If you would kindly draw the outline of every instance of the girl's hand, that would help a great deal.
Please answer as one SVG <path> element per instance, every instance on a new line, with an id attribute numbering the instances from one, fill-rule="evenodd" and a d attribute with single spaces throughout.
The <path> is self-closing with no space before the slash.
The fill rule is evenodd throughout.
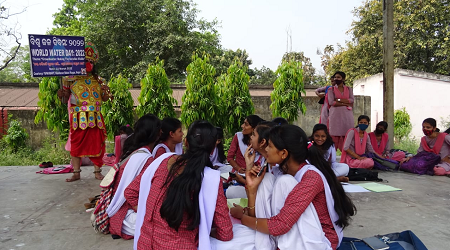
<path id="1" fill-rule="evenodd" d="M 245 212 L 244 208 L 239 205 L 238 205 L 234 203 L 233 204 L 234 207 L 232 207 L 230 208 L 230 212 L 231 216 L 232 216 L 237 219 L 241 219 L 245 213 Z"/>
<path id="2" fill-rule="evenodd" d="M 250 170 L 246 172 L 246 186 L 249 192 L 252 193 L 256 193 L 259 186 L 261 182 L 264 177 L 265 173 L 265 170 L 258 178 L 257 175 L 260 171 L 262 167 L 260 166 L 253 166 Z"/>
<path id="3" fill-rule="evenodd" d="M 255 151 L 252 147 L 252 145 L 248 146 L 244 154 L 245 161 L 246 163 L 246 169 L 248 170 L 252 168 L 254 164 L 255 158 L 256 156 Z"/>

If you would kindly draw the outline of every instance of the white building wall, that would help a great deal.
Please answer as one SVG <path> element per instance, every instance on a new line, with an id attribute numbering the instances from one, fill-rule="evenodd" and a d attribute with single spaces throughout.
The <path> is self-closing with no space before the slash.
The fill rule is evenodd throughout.
<path id="1" fill-rule="evenodd" d="M 450 77 L 446 76 L 401 69 L 396 69 L 394 77 L 394 110 L 404 107 L 410 116 L 412 125 L 412 136 L 419 138 L 423 136 L 421 124 L 423 120 L 430 117 L 437 120 L 438 127 L 442 130 L 448 129 L 440 126 L 441 119 L 445 119 L 449 117 L 450 113 Z M 382 74 L 378 74 L 373 76 L 355 81 L 354 84 L 354 95 L 362 94 L 371 96 L 371 127 L 374 131 L 377 122 L 383 120 L 383 101 Z"/>
<path id="2" fill-rule="evenodd" d="M 370 116 L 371 122 L 371 131 L 375 129 L 377 123 L 383 120 L 383 89 L 382 82 L 383 78 L 381 73 L 370 77 L 365 78 L 355 81 L 353 88 L 354 95 L 365 95 L 371 97 L 371 113 L 366 115 Z"/>

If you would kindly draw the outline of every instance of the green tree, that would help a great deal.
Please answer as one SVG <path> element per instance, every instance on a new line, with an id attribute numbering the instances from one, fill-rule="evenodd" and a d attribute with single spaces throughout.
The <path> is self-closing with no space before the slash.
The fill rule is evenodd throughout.
<path id="1" fill-rule="evenodd" d="M 252 60 L 249 57 L 248 52 L 247 54 L 246 50 L 237 49 L 236 51 L 230 50 L 224 50 L 219 54 L 211 57 L 211 59 L 210 63 L 215 67 L 216 71 L 216 76 L 219 76 L 223 74 L 226 74 L 230 66 L 233 65 L 236 60 L 240 61 L 243 65 L 247 67 L 247 74 L 251 76 L 252 76 L 256 73 L 251 69 L 248 67 L 252 64 Z"/>
<path id="2" fill-rule="evenodd" d="M 26 11 L 26 7 L 18 12 L 13 12 L 10 8 L 3 5 L 6 1 L 2 1 L 0 4 L 0 18 L 1 22 L 0 29 L 0 57 L 5 59 L 0 65 L 0 71 L 4 70 L 15 58 L 19 52 L 22 45 L 21 38 L 22 40 L 22 36 L 17 27 L 20 26 L 18 23 L 14 23 L 11 21 L 12 17 L 23 13 Z M 6 48 L 12 48 L 14 49 L 9 50 Z"/>
<path id="3" fill-rule="evenodd" d="M 154 64 L 150 64 L 147 70 L 147 73 L 141 81 L 141 90 L 139 98 L 138 96 L 139 103 L 137 107 L 136 112 L 139 117 L 149 113 L 155 114 L 162 119 L 166 117 L 174 117 L 176 116 L 173 104 L 176 104 L 177 102 L 172 96 L 172 91 L 169 80 L 167 76 L 163 67 L 165 63 L 161 60 L 157 60 Z"/>
<path id="4" fill-rule="evenodd" d="M 3 139 L 6 143 L 13 151 L 17 151 L 18 149 L 26 147 L 26 142 L 29 137 L 29 136 L 25 129 L 21 126 L 21 122 L 12 118 L 11 114 L 8 118 L 9 122 L 9 129 L 8 127 L 7 133 L 3 138 Z"/>
<path id="5" fill-rule="evenodd" d="M 185 78 L 187 65 L 191 62 L 191 54 L 196 51 L 214 54 L 220 53 L 219 35 L 217 31 L 217 20 L 210 22 L 197 18 L 198 12 L 193 2 L 189 0 L 138 0 L 134 1 L 122 0 L 84 0 L 64 0 L 63 8 L 53 16 L 56 27 L 49 33 L 71 35 L 76 34 L 85 36 L 87 40 L 93 42 L 99 50 L 100 58 L 98 65 L 101 75 L 109 76 L 121 74 L 133 81 L 143 78 L 149 63 L 153 63 L 157 57 L 165 61 L 164 67 L 169 79 L 176 81 Z"/>
<path id="6" fill-rule="evenodd" d="M 209 62 L 209 57 L 205 54 L 202 59 L 196 55 L 192 56 L 192 61 L 187 68 L 186 91 L 182 98 L 181 115 L 181 120 L 186 127 L 190 125 L 193 121 L 201 119 L 203 120 L 207 120 L 214 124 L 219 124 L 220 120 L 218 106 L 218 100 L 214 81 L 216 72 L 214 67 Z"/>
<path id="7" fill-rule="evenodd" d="M 282 59 L 282 63 L 284 61 L 290 62 L 291 61 L 300 62 L 302 66 L 303 74 L 303 83 L 306 85 L 310 85 L 314 83 L 315 81 L 315 69 L 312 65 L 310 58 L 305 56 L 303 52 L 290 52 L 284 54 Z"/>
<path id="8" fill-rule="evenodd" d="M 410 121 L 410 117 L 405 108 L 401 108 L 403 109 L 395 110 L 394 115 L 394 136 L 395 140 L 399 142 L 403 140 L 403 139 L 407 139 L 412 129 L 412 125 Z"/>
<path id="9" fill-rule="evenodd" d="M 329 76 L 334 73 L 329 71 L 328 66 L 329 68 L 329 63 L 331 59 L 335 54 L 335 51 L 333 45 L 326 45 L 322 52 L 320 49 L 317 49 L 317 53 L 315 53 L 321 57 L 321 66 L 326 76 Z"/>
<path id="10" fill-rule="evenodd" d="M 273 85 L 277 77 L 277 75 L 271 69 L 264 66 L 263 65 L 261 69 L 254 68 L 254 76 L 251 76 L 250 80 L 250 84 L 253 85 Z"/>
<path id="11" fill-rule="evenodd" d="M 450 34 L 450 4 L 446 1 L 441 0 L 419 1 L 400 0 L 394 2 L 394 67 L 440 74 L 449 75 L 450 57 L 450 44 L 449 40 Z M 347 42 L 345 46 L 337 50 L 337 54 L 330 60 L 330 66 L 333 70 L 342 70 L 350 75 L 350 81 L 382 72 L 383 48 L 383 26 L 382 1 L 369 0 L 354 10 L 355 19 L 349 32 L 352 36 L 352 41 Z"/>
<path id="12" fill-rule="evenodd" d="M 26 82 L 40 82 L 38 78 L 31 78 L 31 67 L 30 60 L 29 45 L 19 47 L 17 54 L 14 59 L 9 63 L 7 67 L 0 72 L 0 82 L 9 82 L 13 83 Z M 13 47 L 10 53 L 12 53 L 18 48 Z"/>
<path id="13" fill-rule="evenodd" d="M 58 132 L 62 140 L 66 140 L 68 136 L 69 130 L 69 122 L 68 109 L 66 104 L 62 104 L 60 100 L 57 95 L 57 92 L 60 87 L 60 77 L 44 77 L 39 84 L 39 98 L 38 105 L 39 109 L 35 117 L 35 123 L 37 124 L 43 120 L 46 124 L 49 130 L 54 132 Z"/>
<path id="14" fill-rule="evenodd" d="M 220 102 L 220 115 L 223 119 L 222 126 L 227 129 L 229 134 L 233 134 L 239 131 L 242 121 L 248 116 L 254 113 L 254 107 L 251 98 L 248 85 L 249 83 L 249 76 L 247 73 L 248 68 L 240 61 L 236 60 L 229 68 L 226 75 L 222 75 L 219 79 L 218 83 L 216 86 L 218 90 Z"/>
<path id="15" fill-rule="evenodd" d="M 302 64 L 298 61 L 292 60 L 290 61 L 283 61 L 281 65 L 277 69 L 276 73 L 278 76 L 274 84 L 274 89 L 271 95 L 271 102 L 270 108 L 274 117 L 282 117 L 291 122 L 297 120 L 299 109 L 303 115 L 306 111 L 306 106 L 303 101 L 301 94 L 306 95 L 303 79 Z"/>
<path id="16" fill-rule="evenodd" d="M 134 120 L 133 109 L 134 103 L 133 99 L 129 90 L 132 86 L 127 79 L 120 75 L 117 77 L 113 78 L 109 81 L 108 85 L 113 96 L 113 100 L 110 100 L 102 103 L 102 114 L 104 118 L 105 125 L 107 132 L 109 140 L 113 140 L 114 136 L 118 131 L 120 127 L 126 124 L 133 124 Z"/>

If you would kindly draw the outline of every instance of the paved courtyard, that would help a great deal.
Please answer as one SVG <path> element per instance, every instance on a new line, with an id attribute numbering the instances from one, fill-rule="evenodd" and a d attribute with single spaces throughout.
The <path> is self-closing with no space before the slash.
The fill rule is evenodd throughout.
<path id="1" fill-rule="evenodd" d="M 90 213 L 86 213 L 83 204 L 88 202 L 87 198 L 100 193 L 99 182 L 93 178 L 93 167 L 82 167 L 82 180 L 74 183 L 66 183 L 65 179 L 71 174 L 51 175 L 34 174 L 40 169 L 36 166 L 0 167 L 0 250 L 49 249 L 81 250 L 100 249 L 132 249 L 132 241 L 113 240 L 110 235 L 96 234 L 90 224 Z M 424 243 L 430 250 L 449 250 L 448 241 L 450 237 L 450 177 L 421 176 L 400 172 L 398 173 L 380 173 L 380 177 L 388 181 L 388 185 L 403 189 L 402 191 L 379 193 L 352 193 L 351 196 L 358 209 L 358 213 L 354 218 L 350 227 L 346 229 L 344 235 L 351 237 L 363 237 L 400 231 L 411 229 Z"/>

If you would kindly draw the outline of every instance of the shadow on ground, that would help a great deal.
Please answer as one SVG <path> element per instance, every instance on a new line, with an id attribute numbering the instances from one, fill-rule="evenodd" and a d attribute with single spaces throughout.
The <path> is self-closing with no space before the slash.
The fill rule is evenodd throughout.
<path id="1" fill-rule="evenodd" d="M 0 249 L 10 250 L 35 249 L 63 249 L 68 250 L 77 249 L 132 249 L 133 241 L 113 240 L 110 235 L 103 235 L 95 233 L 90 224 L 90 214 L 85 212 L 83 204 L 88 202 L 87 198 L 100 194 L 99 181 L 94 179 L 93 167 L 82 167 L 81 181 L 70 183 L 64 182 L 71 174 L 51 175 L 34 174 L 40 169 L 36 166 L 16 167 L 0 167 Z M 383 173 L 379 176 L 388 181 L 388 185 L 403 189 L 402 191 L 379 193 L 352 193 L 351 196 L 358 210 L 358 214 L 354 217 L 351 226 L 345 229 L 344 235 L 350 237 L 366 237 L 378 234 L 385 234 L 410 229 L 421 239 L 430 250 L 448 249 L 450 208 L 450 178 L 433 176 L 420 176 L 404 173 Z"/>

